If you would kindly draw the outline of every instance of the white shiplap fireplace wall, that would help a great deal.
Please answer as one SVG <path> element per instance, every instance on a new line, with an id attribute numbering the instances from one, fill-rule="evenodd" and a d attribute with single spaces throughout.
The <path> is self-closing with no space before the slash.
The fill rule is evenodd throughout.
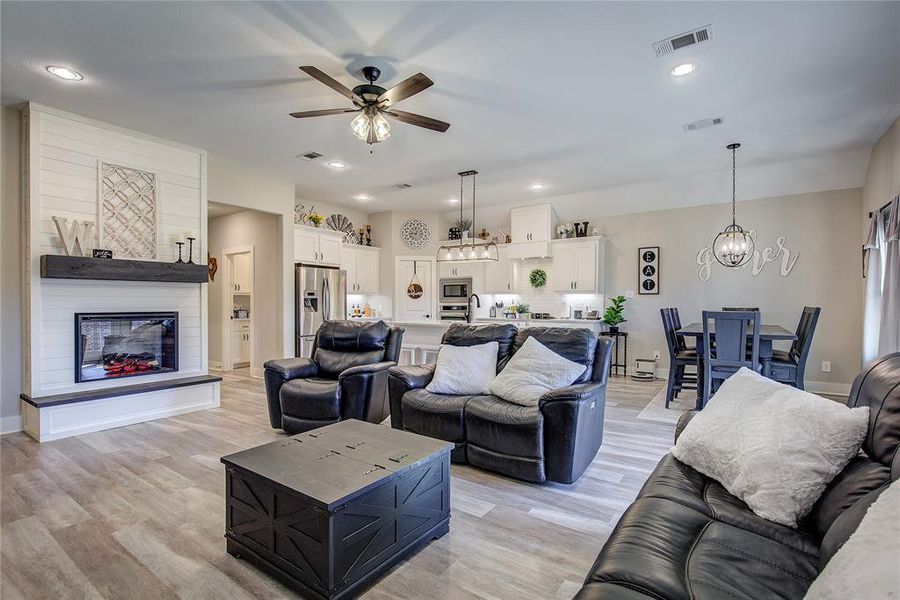
<path id="1" fill-rule="evenodd" d="M 95 222 L 98 226 L 98 171 L 102 161 L 157 173 L 158 261 L 175 262 L 176 242 L 194 236 L 194 262 L 205 263 L 207 243 L 206 152 L 40 105 L 30 103 L 23 114 L 25 170 L 24 328 L 24 393 L 34 398 L 207 374 L 207 285 L 201 284 L 53 279 L 40 278 L 40 255 L 65 253 L 50 217 L 56 216 Z M 179 315 L 179 371 L 118 380 L 74 383 L 74 314 L 78 312 L 114 312 L 178 311 Z M 44 441 L 219 406 L 219 383 L 214 382 L 37 409 L 22 402 L 24 429 L 35 438 Z"/>

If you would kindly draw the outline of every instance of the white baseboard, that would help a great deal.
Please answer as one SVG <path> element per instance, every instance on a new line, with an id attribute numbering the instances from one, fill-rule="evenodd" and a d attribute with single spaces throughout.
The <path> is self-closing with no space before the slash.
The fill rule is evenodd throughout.
<path id="1" fill-rule="evenodd" d="M 211 370 L 218 371 L 222 371 L 223 369 L 223 364 L 221 361 L 217 361 L 209 360 L 208 363 L 208 369 Z"/>
<path id="2" fill-rule="evenodd" d="M 23 430 L 23 419 L 21 415 L 14 415 L 0 418 L 0 435 L 11 433 L 19 432 Z"/>

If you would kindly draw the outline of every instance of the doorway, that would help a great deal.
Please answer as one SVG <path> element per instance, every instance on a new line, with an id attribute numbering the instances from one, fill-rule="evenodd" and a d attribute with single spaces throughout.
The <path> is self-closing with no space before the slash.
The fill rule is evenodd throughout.
<path id="1" fill-rule="evenodd" d="M 230 371 L 236 368 L 249 367 L 255 363 L 256 330 L 254 326 L 255 310 L 254 277 L 255 270 L 254 249 L 252 245 L 223 249 L 222 253 L 224 265 L 222 292 L 222 320 L 221 353 L 223 370 Z"/>
<path id="2" fill-rule="evenodd" d="M 401 256 L 395 258 L 395 290 L 394 295 L 395 319 L 399 321 L 437 321 L 435 259 L 415 256 Z M 414 280 L 422 286 L 421 295 L 409 294 L 409 286 Z"/>

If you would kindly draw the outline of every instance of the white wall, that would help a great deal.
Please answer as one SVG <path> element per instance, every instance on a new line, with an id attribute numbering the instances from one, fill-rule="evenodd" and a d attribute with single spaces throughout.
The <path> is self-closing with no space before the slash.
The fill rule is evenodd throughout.
<path id="1" fill-rule="evenodd" d="M 282 322 L 278 310 L 281 286 L 281 249 L 279 241 L 280 216 L 253 210 L 246 210 L 209 221 L 209 253 L 217 259 L 219 266 L 217 277 L 209 283 L 209 303 L 210 325 L 209 330 L 210 362 L 222 363 L 222 343 L 230 343 L 230 331 L 223 327 L 222 315 L 226 310 L 230 314 L 231 304 L 223 304 L 224 269 L 225 259 L 223 249 L 246 246 L 252 246 L 254 251 L 253 278 L 253 356 L 252 373 L 257 374 L 266 360 L 284 357 L 280 341 Z"/>
<path id="2" fill-rule="evenodd" d="M 206 256 L 206 156 L 204 152 L 32 103 L 26 113 L 29 144 L 26 157 L 26 175 L 29 191 L 26 203 L 26 281 L 25 392 L 35 397 L 87 389 L 133 384 L 127 379 L 75 384 L 74 379 L 74 312 L 131 311 L 179 311 L 179 372 L 148 376 L 144 379 L 167 379 L 207 373 L 206 285 L 197 284 L 46 279 L 40 278 L 40 255 L 64 253 L 50 217 L 98 221 L 98 163 L 111 162 L 157 173 L 158 261 L 175 261 L 176 241 L 195 236 L 194 258 L 199 262 Z"/>
<path id="3" fill-rule="evenodd" d="M 863 236 L 868 233 L 868 212 L 877 210 L 900 192 L 900 118 L 898 118 L 879 140 L 872 150 L 866 173 L 863 191 L 863 204 L 862 209 L 865 215 Z"/>
<path id="4" fill-rule="evenodd" d="M 22 305 L 21 292 L 22 245 L 21 232 L 22 227 L 21 204 L 21 114 L 18 110 L 3 107 L 0 125 L 0 155 L 2 159 L 0 166 L 0 188 L 2 195 L 0 206 L 0 433 L 21 430 L 21 423 L 19 395 L 22 391 Z"/>

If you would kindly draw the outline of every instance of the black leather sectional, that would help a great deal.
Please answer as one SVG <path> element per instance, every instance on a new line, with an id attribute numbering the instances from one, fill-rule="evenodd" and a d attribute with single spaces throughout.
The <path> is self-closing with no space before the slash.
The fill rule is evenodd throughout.
<path id="1" fill-rule="evenodd" d="M 529 337 L 533 337 L 553 351 L 586 367 L 584 374 L 572 385 L 543 395 L 538 406 L 528 407 L 511 403 L 492 395 L 447 395 L 430 393 L 425 388 L 431 380 L 435 365 L 395 367 L 390 369 L 388 383 L 393 427 L 452 442 L 456 445 L 451 455 L 453 462 L 464 462 L 526 481 L 572 483 L 580 477 L 596 455 L 602 440 L 606 385 L 609 371 L 610 341 L 584 329 L 541 327 L 518 328 L 511 324 L 469 325 L 453 323 L 443 337 L 442 344 L 469 346 L 498 341 L 498 372 L 504 368 L 510 358 Z"/>
<path id="2" fill-rule="evenodd" d="M 382 422 L 388 415 L 387 385 L 388 369 L 396 364 L 402 343 L 403 329 L 390 326 L 383 322 L 327 321 L 317 331 L 310 358 L 290 358 L 265 362 L 265 381 L 270 421 L 273 428 L 280 428 L 291 435 L 351 418 L 376 423 Z"/>
<path id="3" fill-rule="evenodd" d="M 869 429 L 861 452 L 828 486 L 816 506 L 796 530 L 757 517 L 743 502 L 728 493 L 720 484 L 667 455 L 656 468 L 603 547 L 576 600 L 701 599 L 737 599 L 802 598 L 814 578 L 857 527 L 868 507 L 900 474 L 900 352 L 877 360 L 855 378 L 848 405 L 870 407 Z M 675 434 L 681 431 L 694 413 L 685 413 Z"/>

